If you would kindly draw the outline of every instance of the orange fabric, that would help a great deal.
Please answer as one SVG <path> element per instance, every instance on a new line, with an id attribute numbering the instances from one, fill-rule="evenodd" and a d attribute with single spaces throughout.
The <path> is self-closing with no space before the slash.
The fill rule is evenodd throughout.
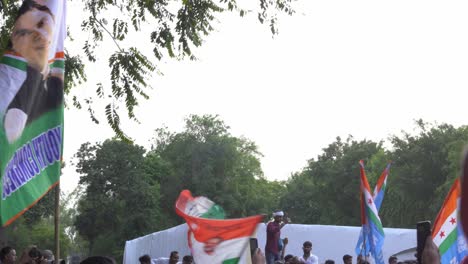
<path id="1" fill-rule="evenodd" d="M 459 196 L 459 192 L 460 188 L 459 179 L 457 178 L 451 188 L 437 216 L 433 227 L 432 234 L 433 238 L 436 234 L 438 234 L 442 226 L 447 218 L 456 210 L 457 206 L 457 200 Z"/>

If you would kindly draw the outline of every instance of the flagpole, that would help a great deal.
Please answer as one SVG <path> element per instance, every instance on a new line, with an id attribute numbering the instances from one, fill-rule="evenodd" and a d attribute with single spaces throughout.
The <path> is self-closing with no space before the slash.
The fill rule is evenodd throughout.
<path id="1" fill-rule="evenodd" d="M 362 228 L 363 232 L 363 244 L 361 252 L 361 256 L 362 255 L 362 251 L 364 251 L 364 260 L 367 261 L 368 261 L 367 258 L 367 254 L 366 239 L 367 235 L 365 231 L 365 227 L 363 224 Z"/>
<path id="2" fill-rule="evenodd" d="M 54 227 L 55 235 L 54 233 L 55 249 L 55 260 L 57 264 L 60 258 L 60 241 L 59 237 L 60 231 L 59 224 L 60 226 L 60 206 L 59 208 L 60 202 L 60 181 L 56 184 L 55 191 L 55 208 L 54 223 L 55 229 Z"/>
<path id="3" fill-rule="evenodd" d="M 1 226 L 0 227 L 0 247 L 1 247 L 7 246 L 8 240 L 7 242 L 6 232 L 6 228 Z"/>

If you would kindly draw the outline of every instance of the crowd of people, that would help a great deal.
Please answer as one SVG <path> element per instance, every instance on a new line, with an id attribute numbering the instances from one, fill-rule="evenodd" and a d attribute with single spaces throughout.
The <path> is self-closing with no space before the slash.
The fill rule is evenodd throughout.
<path id="1" fill-rule="evenodd" d="M 29 247 L 25 249 L 19 258 L 17 257 L 17 253 L 15 249 L 9 246 L 7 246 L 0 249 L 0 264 L 13 264 L 17 263 L 22 264 L 54 264 L 56 263 L 65 264 L 65 260 L 60 260 L 56 262 L 54 254 L 51 250 L 41 250 L 34 246 Z"/>
<path id="2" fill-rule="evenodd" d="M 302 247 L 303 254 L 298 256 L 286 254 L 289 241 L 288 238 L 281 238 L 281 229 L 291 221 L 282 211 L 277 211 L 273 213 L 273 220 L 267 224 L 266 233 L 266 243 L 264 252 L 259 248 L 255 249 L 252 258 L 252 264 L 318 264 L 322 263 L 329 264 L 335 264 L 335 260 L 328 259 L 323 262 L 319 262 L 319 258 L 312 253 L 313 245 L 311 241 L 304 241 Z M 192 256 L 184 256 L 182 262 L 179 261 L 179 256 L 177 251 L 173 251 L 168 258 L 151 259 L 150 255 L 144 255 L 139 258 L 140 264 L 191 264 L 195 263 Z M 423 264 L 440 264 L 440 257 L 438 249 L 435 245 L 430 237 L 427 241 L 423 256 Z M 353 261 L 353 256 L 347 254 L 342 257 L 342 264 L 369 264 L 368 259 L 360 255 L 356 257 L 356 262 Z M 388 264 L 417 264 L 416 260 L 410 261 L 398 262 L 397 256 L 391 256 L 388 260 Z"/>
<path id="3" fill-rule="evenodd" d="M 253 252 L 252 257 L 252 264 L 320 264 L 319 259 L 316 255 L 312 254 L 313 245 L 311 241 L 304 241 L 302 247 L 303 255 L 296 256 L 286 253 L 287 246 L 289 242 L 288 238 L 281 238 L 281 229 L 291 221 L 286 217 L 282 211 L 276 211 L 273 215 L 273 220 L 267 224 L 266 233 L 266 243 L 264 253 L 260 248 L 256 248 Z M 15 249 L 7 246 L 0 249 L 0 264 L 53 264 L 57 263 L 64 264 L 65 260 L 60 260 L 56 262 L 55 258 L 51 250 L 39 250 L 35 245 L 28 248 L 18 257 Z M 135 259 L 135 263 L 146 264 L 194 264 L 194 258 L 189 255 L 184 256 L 181 261 L 177 251 L 171 251 L 168 257 L 156 258 L 152 258 L 147 254 Z M 437 247 L 429 236 L 426 242 L 422 255 L 421 264 L 440 264 L 440 255 Z M 113 258 L 102 256 L 93 256 L 81 261 L 80 264 L 115 264 L 116 262 Z M 369 264 L 368 260 L 360 255 L 353 262 L 353 256 L 347 254 L 342 257 L 343 264 Z M 417 261 L 412 261 L 398 262 L 397 257 L 391 256 L 388 260 L 388 264 L 417 264 Z M 328 259 L 320 263 L 331 264 L 335 264 L 335 260 Z M 211 263 L 196 263 L 199 264 L 213 264 Z"/>
<path id="4" fill-rule="evenodd" d="M 170 254 L 169 258 L 162 257 L 162 258 L 153 259 L 148 255 L 144 255 L 139 258 L 139 260 L 140 264 L 193 264 L 194 262 L 193 257 L 189 255 L 187 255 L 182 258 L 182 262 L 179 261 L 179 253 L 176 251 L 172 251 Z"/>

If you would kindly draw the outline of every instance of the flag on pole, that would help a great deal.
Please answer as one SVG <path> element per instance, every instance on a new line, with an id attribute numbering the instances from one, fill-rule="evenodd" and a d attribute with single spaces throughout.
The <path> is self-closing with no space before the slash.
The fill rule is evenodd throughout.
<path id="1" fill-rule="evenodd" d="M 434 243 L 438 246 L 441 257 L 441 264 L 455 264 L 460 263 L 463 258 L 468 254 L 468 250 L 465 237 L 463 234 L 461 226 L 458 223 L 458 204 L 460 196 L 460 183 L 458 177 L 452 186 L 434 223 L 432 235 Z"/>
<path id="2" fill-rule="evenodd" d="M 66 36 L 66 1 L 58 0 L 24 0 L 17 15 L 10 39 L 8 50 L 0 59 L 0 172 L 1 185 L 0 210 L 0 224 L 5 226 L 11 223 L 31 207 L 59 182 L 62 155 L 63 129 L 63 90 L 64 68 L 64 40 Z"/>
<path id="3" fill-rule="evenodd" d="M 360 246 L 365 249 L 365 245 L 368 244 L 370 253 L 374 258 L 377 264 L 383 264 L 385 263 L 382 252 L 382 248 L 384 241 L 384 233 L 383 229 L 374 200 L 365 172 L 364 167 L 364 163 L 362 160 L 358 163 L 360 164 L 361 198 L 361 209 L 363 242 L 359 246 L 359 240 L 356 250 Z"/>
<path id="4" fill-rule="evenodd" d="M 364 199 L 362 191 L 360 191 L 360 195 L 361 215 L 361 228 L 360 233 L 357 244 L 356 245 L 355 251 L 356 255 L 369 256 L 370 252 L 370 246 L 369 239 L 367 239 L 369 232 L 369 226 L 370 225 L 366 224 L 366 219 Z"/>
<path id="5" fill-rule="evenodd" d="M 179 196 L 176 203 L 176 213 L 185 219 L 188 225 L 190 231 L 188 235 L 188 243 L 195 261 L 197 263 L 228 264 L 237 264 L 249 243 L 250 237 L 255 231 L 258 223 L 262 222 L 263 216 L 261 215 L 238 219 L 230 219 L 226 220 L 203 218 L 206 212 L 212 211 L 214 203 L 204 197 L 192 197 L 190 191 L 184 189 Z"/>
<path id="6" fill-rule="evenodd" d="M 375 203 L 377 210 L 380 210 L 381 205 L 385 194 L 387 179 L 389 174 L 390 166 L 391 168 L 391 163 L 389 162 L 379 178 L 376 185 L 374 189 L 374 195 L 373 193 Z"/>
<path id="7" fill-rule="evenodd" d="M 371 250 L 370 244 L 368 239 L 364 239 L 364 234 L 369 234 L 369 225 L 365 225 L 365 210 L 366 206 L 362 203 L 366 200 L 362 197 L 363 194 L 361 190 L 360 194 L 361 200 L 361 222 L 362 226 L 358 240 L 355 250 L 356 255 L 361 255 L 368 256 Z M 388 178 L 391 162 L 389 162 L 379 178 L 375 187 L 373 196 L 375 205 L 378 213 L 380 208 L 385 194 L 387 178 Z M 361 160 L 360 165 L 363 169 L 364 164 Z M 360 171 L 365 175 L 365 170 Z"/>

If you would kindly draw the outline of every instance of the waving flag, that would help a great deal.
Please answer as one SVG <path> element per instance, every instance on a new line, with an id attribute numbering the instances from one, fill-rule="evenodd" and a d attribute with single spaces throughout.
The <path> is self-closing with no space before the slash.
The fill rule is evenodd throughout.
<path id="1" fill-rule="evenodd" d="M 249 244 L 250 236 L 255 232 L 257 224 L 261 222 L 263 218 L 261 215 L 238 219 L 232 219 L 226 220 L 203 218 L 206 213 L 219 210 L 213 208 L 214 203 L 204 197 L 192 197 L 190 191 L 185 190 L 181 192 L 176 203 L 176 213 L 185 219 L 189 227 L 188 242 L 196 263 L 225 264 L 237 264 Z M 208 214 L 212 216 L 217 214 Z"/>
<path id="2" fill-rule="evenodd" d="M 438 246 L 441 257 L 441 264 L 455 264 L 460 263 L 463 258 L 468 254 L 468 250 L 465 237 L 464 236 L 461 227 L 458 223 L 457 215 L 458 213 L 458 202 L 460 195 L 460 185 L 458 177 L 449 192 L 439 213 L 434 223 L 432 235 L 434 243 Z"/>
<path id="3" fill-rule="evenodd" d="M 390 166 L 391 168 L 391 163 L 389 162 L 379 178 L 375 187 L 374 192 L 374 199 L 377 210 L 380 210 L 381 205 L 385 194 L 387 179 L 389 174 Z"/>
<path id="4" fill-rule="evenodd" d="M 363 204 L 362 191 L 361 192 L 361 216 L 362 226 L 358 240 L 355 250 L 356 255 L 361 255 L 368 256 L 371 250 L 371 247 L 368 239 L 364 239 L 364 234 L 369 234 L 369 226 L 365 224 L 365 214 L 364 209 L 367 207 Z M 374 193 L 373 195 L 374 201 L 377 211 L 380 209 L 384 196 L 386 188 L 386 184 L 390 169 L 391 163 L 389 162 L 379 178 L 376 185 L 374 189 Z M 363 170 L 364 166 L 362 161 L 360 161 L 360 164 L 362 168 L 361 174 L 366 172 Z"/>
<path id="5" fill-rule="evenodd" d="M 364 166 L 364 162 L 362 160 L 358 163 L 360 164 L 361 194 L 361 206 L 362 228 L 363 240 L 365 240 L 364 246 L 362 242 L 360 247 L 365 249 L 365 245 L 368 245 L 370 249 L 370 252 L 374 258 L 377 264 L 383 264 L 385 263 L 382 252 L 382 248 L 384 241 L 384 233 L 382 225 L 379 217 L 377 208 L 370 190 L 370 187 L 365 174 Z"/>
<path id="6" fill-rule="evenodd" d="M 0 173 L 1 187 L 0 210 L 0 224 L 5 226 L 11 223 L 31 207 L 59 182 L 62 154 L 63 130 L 63 90 L 64 68 L 64 40 L 66 36 L 66 1 L 60 0 L 24 0 L 17 14 L 10 38 L 8 50 L 0 60 Z"/>

